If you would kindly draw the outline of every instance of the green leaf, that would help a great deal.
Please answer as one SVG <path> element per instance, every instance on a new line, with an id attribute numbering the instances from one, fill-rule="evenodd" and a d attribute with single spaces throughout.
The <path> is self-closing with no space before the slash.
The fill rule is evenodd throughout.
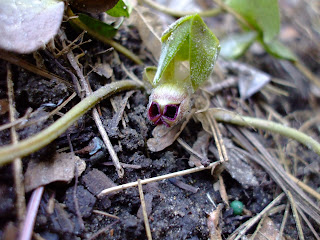
<path id="1" fill-rule="evenodd" d="M 190 54 L 190 68 L 191 80 L 194 91 L 204 82 L 207 80 L 213 69 L 216 60 L 220 51 L 219 40 L 215 36 L 205 24 L 199 15 L 195 15 L 195 16 L 191 25 L 190 40 L 190 44 L 189 48 Z"/>
<path id="2" fill-rule="evenodd" d="M 278 40 L 275 40 L 271 42 L 266 44 L 265 42 L 263 45 L 264 47 L 267 52 L 272 55 L 278 58 L 279 58 L 291 61 L 297 61 L 297 57 L 296 56 L 289 48 L 284 45 Z"/>
<path id="3" fill-rule="evenodd" d="M 143 77 L 143 79 L 146 81 L 152 84 L 153 84 L 153 80 L 155 76 L 157 69 L 157 67 L 152 66 L 148 66 L 150 67 L 146 67 L 144 70 Z"/>
<path id="4" fill-rule="evenodd" d="M 225 58 L 230 59 L 235 59 L 239 57 L 244 54 L 244 53 L 256 39 L 257 37 L 257 32 L 251 31 L 250 32 L 246 32 L 237 34 L 233 34 L 229 36 L 221 41 L 221 50 L 220 54 Z"/>
<path id="5" fill-rule="evenodd" d="M 208 78 L 212 71 L 220 49 L 219 41 L 206 25 L 198 14 L 193 14 L 180 19 L 170 26 L 169 29 L 164 32 L 161 39 L 162 43 L 161 53 L 157 72 L 153 82 L 154 86 L 160 83 L 166 83 L 175 84 L 181 87 L 188 87 L 192 93 Z"/>
<path id="6" fill-rule="evenodd" d="M 124 0 L 119 0 L 117 4 L 111 9 L 105 12 L 109 15 L 115 17 L 129 17 L 130 13 L 130 9 L 129 8 L 123 1 Z"/>
<path id="7" fill-rule="evenodd" d="M 98 20 L 87 15 L 83 14 L 79 14 L 79 20 L 89 27 L 91 29 L 94 31 L 99 33 L 99 34 L 104 36 L 110 38 L 114 37 L 117 32 L 117 29 L 116 29 L 112 26 Z"/>
<path id="8" fill-rule="evenodd" d="M 266 43 L 271 42 L 278 35 L 280 27 L 280 20 L 279 9 L 277 0 L 228 0 L 227 3 L 230 7 L 238 13 L 253 26 L 254 26 L 256 30 L 262 33 L 263 37 L 263 41 Z"/>

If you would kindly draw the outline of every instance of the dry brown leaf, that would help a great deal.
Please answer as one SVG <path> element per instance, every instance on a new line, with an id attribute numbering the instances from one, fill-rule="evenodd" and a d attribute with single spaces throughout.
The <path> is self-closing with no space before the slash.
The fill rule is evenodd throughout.
<path id="1" fill-rule="evenodd" d="M 154 58 L 158 60 L 160 56 L 161 46 L 160 37 L 162 33 L 165 29 L 164 25 L 159 21 L 160 17 L 155 16 L 155 13 L 151 12 L 149 8 L 142 7 L 140 6 L 136 6 L 133 10 L 131 14 L 130 19 L 132 20 L 132 24 L 134 24 L 137 28 L 139 32 L 141 38 L 144 44 L 149 51 L 153 54 Z"/>
<path id="2" fill-rule="evenodd" d="M 93 69 L 93 71 L 97 73 L 97 74 L 106 78 L 111 78 L 111 77 L 113 74 L 113 70 L 110 66 L 110 64 L 104 63 L 99 63 L 95 64 L 95 65 Z"/>
<path id="3" fill-rule="evenodd" d="M 207 219 L 207 225 L 209 230 L 210 238 L 212 240 L 222 240 L 221 234 L 221 230 L 219 226 L 219 221 L 220 213 L 222 206 L 220 203 L 217 208 L 209 214 L 208 218 Z"/>
<path id="4" fill-rule="evenodd" d="M 162 150 L 171 145 L 179 136 L 181 132 L 182 132 L 186 125 L 189 121 L 195 110 L 192 110 L 187 116 L 185 120 L 170 128 L 169 128 L 164 125 L 159 125 L 155 127 L 152 133 L 152 134 L 154 138 L 151 138 L 147 140 L 147 144 L 150 151 L 155 152 L 161 151 Z"/>
<path id="5" fill-rule="evenodd" d="M 255 240 L 264 240 L 266 239 L 271 240 L 275 240 L 280 239 L 279 231 L 273 222 L 269 217 L 266 217 L 263 221 L 261 228 L 257 233 L 254 239 Z"/>
<path id="6" fill-rule="evenodd" d="M 57 153 L 51 160 L 47 161 L 40 161 L 32 160 L 29 162 L 27 170 L 25 174 L 25 187 L 27 192 L 28 192 L 40 186 L 46 185 L 53 182 L 59 181 L 70 182 L 74 178 L 75 172 L 75 167 L 77 163 L 78 176 L 80 176 L 86 167 L 85 161 L 76 156 L 72 153 Z"/>
<path id="7" fill-rule="evenodd" d="M 225 170 L 236 180 L 245 188 L 252 186 L 254 187 L 259 185 L 259 183 L 256 177 L 255 176 L 256 169 L 252 168 L 248 161 L 247 157 L 240 153 L 234 144 L 228 139 L 224 139 L 224 142 L 226 147 L 228 151 L 229 161 L 224 163 Z M 214 155 L 218 157 L 218 153 L 215 147 L 210 146 L 209 149 Z"/>
<path id="8" fill-rule="evenodd" d="M 195 152 L 199 153 L 202 155 L 203 153 L 207 154 L 209 142 L 211 135 L 204 131 L 200 131 L 198 134 L 197 139 L 193 145 L 192 148 Z M 193 155 L 191 155 L 189 159 L 189 165 L 190 167 L 197 166 L 197 167 L 202 165 L 201 162 L 198 157 L 196 157 Z"/>
<path id="9" fill-rule="evenodd" d="M 221 197 L 226 205 L 229 207 L 229 200 L 226 189 L 223 179 L 221 175 L 219 175 L 219 190 Z"/>
<path id="10" fill-rule="evenodd" d="M 0 115 L 2 115 L 8 112 L 9 108 L 9 103 L 7 99 L 0 99 Z"/>

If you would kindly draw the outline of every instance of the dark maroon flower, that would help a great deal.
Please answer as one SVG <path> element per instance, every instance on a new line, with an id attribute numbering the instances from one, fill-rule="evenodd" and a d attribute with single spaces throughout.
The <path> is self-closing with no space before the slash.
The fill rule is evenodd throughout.
<path id="1" fill-rule="evenodd" d="M 189 94 L 182 91 L 181 92 L 179 88 L 175 88 L 170 85 L 163 85 L 154 89 L 150 97 L 148 108 L 148 117 L 153 123 L 157 125 L 164 124 L 165 126 L 170 127 L 174 125 L 181 120 L 184 116 L 190 109 L 190 99 Z"/>

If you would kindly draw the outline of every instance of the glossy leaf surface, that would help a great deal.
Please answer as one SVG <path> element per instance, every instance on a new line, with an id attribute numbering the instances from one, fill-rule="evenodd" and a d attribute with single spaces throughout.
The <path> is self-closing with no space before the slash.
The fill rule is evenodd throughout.
<path id="1" fill-rule="evenodd" d="M 225 58 L 230 59 L 235 59 L 241 56 L 250 46 L 256 39 L 257 37 L 257 33 L 253 31 L 249 31 L 251 32 L 237 33 L 239 34 L 233 34 L 229 36 L 221 41 L 221 50 L 220 55 Z"/>
<path id="2" fill-rule="evenodd" d="M 280 27 L 280 19 L 278 1 L 276 0 L 228 0 L 227 3 L 230 7 L 242 16 L 249 23 L 257 30 L 261 33 L 263 37 L 263 41 L 267 43 L 273 41 L 276 36 L 278 35 Z"/>
<path id="3" fill-rule="evenodd" d="M 164 32 L 161 39 L 162 43 L 161 53 L 158 68 L 153 83 L 154 86 L 165 83 L 176 85 L 189 88 L 191 92 L 194 92 L 203 82 L 207 80 L 213 69 L 214 64 L 220 51 L 219 41 L 205 24 L 198 14 L 194 14 L 180 19 L 170 26 L 169 29 Z"/>
<path id="4" fill-rule="evenodd" d="M 271 42 L 264 45 L 266 51 L 270 54 L 278 58 L 279 58 L 291 61 L 296 61 L 297 59 L 296 55 L 286 46 L 279 41 L 277 40 L 275 40 Z"/>
<path id="5" fill-rule="evenodd" d="M 129 7 L 125 4 L 123 0 L 119 0 L 117 4 L 111 9 L 106 12 L 109 15 L 115 17 L 129 17 L 130 13 L 130 11 Z"/>
<path id="6" fill-rule="evenodd" d="M 117 32 L 117 29 L 116 29 L 112 26 L 100 21 L 85 14 L 79 14 L 79 20 L 89 27 L 89 28 L 103 36 L 111 38 L 114 37 Z"/>

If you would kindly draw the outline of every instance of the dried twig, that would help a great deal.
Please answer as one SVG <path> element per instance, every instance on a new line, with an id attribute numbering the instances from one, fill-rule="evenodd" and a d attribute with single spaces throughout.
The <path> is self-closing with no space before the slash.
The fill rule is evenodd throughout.
<path id="1" fill-rule="evenodd" d="M 149 223 L 148 218 L 147 212 L 146 209 L 146 204 L 144 198 L 143 190 L 142 188 L 141 179 L 138 179 L 138 186 L 140 198 L 141 204 L 143 215 L 145 226 L 145 228 L 148 240 L 152 240 L 152 237 Z"/>
<path id="2" fill-rule="evenodd" d="M 193 150 L 184 140 L 179 137 L 177 140 L 178 143 L 186 150 L 190 153 L 195 156 L 200 160 L 204 160 L 205 158 L 205 156 L 201 156 L 201 154 Z"/>
<path id="3" fill-rule="evenodd" d="M 292 180 L 294 182 L 305 191 L 316 198 L 317 198 L 318 201 L 320 201 L 320 194 L 316 191 L 307 185 L 303 182 L 298 179 L 289 173 L 287 173 L 288 175 Z"/>
<path id="4" fill-rule="evenodd" d="M 298 207 L 297 209 L 299 213 L 303 219 L 307 224 L 309 228 L 314 235 L 317 240 L 320 240 L 320 238 L 317 232 L 312 225 L 308 219 L 303 212 L 304 211 L 301 211 Z"/>
<path id="5" fill-rule="evenodd" d="M 202 166 L 180 171 L 173 173 L 168 174 L 160 176 L 147 179 L 141 180 L 141 184 L 145 184 L 162 180 L 175 177 L 193 173 L 216 167 L 216 166 L 222 162 L 218 161 L 213 163 L 206 167 Z M 98 197 L 101 197 L 115 191 L 123 190 L 128 188 L 137 186 L 138 184 L 137 180 L 136 182 L 133 182 L 121 185 L 106 189 L 102 191 L 98 194 Z"/>
<path id="6" fill-rule="evenodd" d="M 282 237 L 286 223 L 288 218 L 289 212 L 289 204 L 286 204 L 285 212 L 283 218 L 279 232 L 279 239 L 282 239 Z"/>
<path id="7" fill-rule="evenodd" d="M 10 122 L 6 124 L 1 125 L 0 127 L 0 131 L 2 131 L 8 128 L 10 128 L 14 126 L 16 126 L 16 128 L 18 128 L 22 125 L 23 125 L 24 121 L 25 123 L 28 118 L 29 118 L 31 113 L 32 113 L 32 109 L 30 108 L 29 107 L 23 117 L 19 118 L 12 122 Z"/>
<path id="8" fill-rule="evenodd" d="M 103 140 L 107 148 L 115 167 L 118 174 L 119 178 L 122 178 L 124 175 L 124 171 L 121 165 L 120 164 L 118 157 L 113 147 L 105 129 L 103 125 L 98 112 L 96 108 L 94 107 L 92 112 L 94 120 L 97 126 Z M 67 53 L 68 60 L 69 58 L 70 63 L 75 70 L 80 80 L 81 85 L 84 90 L 85 90 L 86 94 L 87 97 L 91 95 L 93 93 L 89 84 L 86 80 L 74 56 L 72 51 L 71 51 Z"/>
<path id="9" fill-rule="evenodd" d="M 17 217 L 19 224 L 20 233 L 23 227 L 23 222 L 24 220 L 26 207 L 25 202 L 25 192 L 23 178 L 23 170 L 22 161 L 20 157 L 14 159 L 13 164 L 13 172 L 15 188 L 16 197 L 16 201 Z M 14 98 L 14 92 L 13 85 L 11 68 L 9 62 L 7 65 L 7 84 L 8 88 L 9 110 L 9 115 L 10 121 L 11 123 L 15 121 L 15 117 L 16 113 Z M 11 136 L 12 144 L 14 145 L 18 143 L 18 135 L 16 131 L 16 127 L 12 125 L 11 130 Z"/>
<path id="10" fill-rule="evenodd" d="M 291 205 L 291 207 L 296 224 L 297 227 L 300 240 L 304 240 L 304 236 L 301 224 L 298 213 L 297 208 L 295 201 L 292 196 L 291 192 L 289 191 L 287 191 L 287 195 Z"/>
<path id="11" fill-rule="evenodd" d="M 59 81 L 64 83 L 69 89 L 73 90 L 72 85 L 67 81 L 58 76 L 47 71 L 43 69 L 41 69 L 13 54 L 2 50 L 0 50 L 0 58 L 5 60 L 9 62 L 25 69 L 38 75 L 51 80 L 52 79 L 54 79 L 59 80 Z"/>
<path id="12" fill-rule="evenodd" d="M 89 240 L 93 240 L 95 239 L 100 235 L 104 233 L 108 230 L 114 225 L 118 223 L 119 223 L 120 220 L 117 220 L 112 223 L 101 229 L 95 233 L 91 235 L 88 239 Z"/>
<path id="13" fill-rule="evenodd" d="M 120 218 L 118 216 L 104 212 L 104 211 L 97 210 L 93 210 L 93 213 L 99 214 L 105 216 L 119 220 Z"/>
<path id="14" fill-rule="evenodd" d="M 46 115 L 35 120 L 31 120 L 24 124 L 20 124 L 22 125 L 17 127 L 19 128 L 26 127 L 39 122 L 47 120 L 50 117 L 55 115 L 56 114 L 72 100 L 76 95 L 75 91 L 73 94 L 72 94 L 62 103 L 49 113 Z"/>
<path id="15" fill-rule="evenodd" d="M 234 236 L 234 234 L 229 237 L 228 239 L 232 239 L 239 240 L 254 224 L 264 215 L 275 205 L 282 200 L 282 199 L 285 195 L 286 194 L 282 193 L 276 198 L 266 207 L 258 214 L 254 217 L 249 220 L 245 223 L 245 227 L 242 227 L 242 225 L 233 233 L 235 233 L 239 232 L 236 238 L 232 237 Z"/>
<path id="16" fill-rule="evenodd" d="M 206 113 L 204 113 L 206 117 L 210 127 L 212 133 L 215 141 L 216 147 L 217 147 L 220 159 L 220 161 L 225 162 L 223 161 L 228 161 L 228 157 L 227 153 L 223 140 L 222 135 L 219 129 L 218 125 L 216 121 L 210 114 Z"/>

